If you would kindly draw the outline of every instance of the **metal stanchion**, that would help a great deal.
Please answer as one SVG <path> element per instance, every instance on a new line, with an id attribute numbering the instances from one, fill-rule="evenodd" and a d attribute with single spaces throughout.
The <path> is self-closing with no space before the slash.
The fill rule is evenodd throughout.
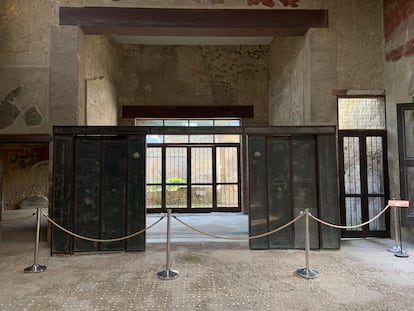
<path id="1" fill-rule="evenodd" d="M 169 208 L 168 212 L 167 225 L 167 238 L 166 245 L 167 250 L 166 259 L 166 268 L 163 270 L 157 273 L 158 277 L 163 280 L 169 280 L 174 279 L 178 277 L 178 272 L 170 269 L 170 235 L 171 215 L 171 211 Z"/>
<path id="2" fill-rule="evenodd" d="M 396 245 L 388 249 L 388 251 L 395 253 L 395 256 L 398 257 L 404 258 L 409 257 L 408 253 L 405 251 L 403 251 L 402 245 L 401 226 L 402 228 L 401 212 L 401 208 L 408 208 L 409 206 L 409 201 L 407 200 L 394 200 L 394 199 L 388 201 L 388 205 L 394 208 L 395 232 L 396 240 L 395 238 L 395 243 Z"/>
<path id="3" fill-rule="evenodd" d="M 396 207 L 393 208 L 394 226 L 395 244 L 395 245 L 389 248 L 388 247 L 388 251 L 394 253 L 401 252 L 400 243 L 400 234 L 398 229 L 399 227 L 397 209 Z"/>
<path id="4" fill-rule="evenodd" d="M 31 266 L 24 269 L 25 274 L 26 273 L 39 273 L 45 271 L 47 267 L 42 265 L 39 265 L 38 262 L 39 249 L 40 231 L 41 209 L 42 208 L 37 208 L 37 216 L 36 235 L 35 245 L 34 260 L 34 264 Z"/>
<path id="5" fill-rule="evenodd" d="M 393 254 L 397 257 L 401 258 L 405 258 L 409 257 L 409 256 L 407 252 L 408 251 L 404 251 L 402 245 L 401 227 L 401 208 L 398 208 L 399 220 L 399 237 L 400 243 L 399 248 L 399 252 L 395 252 L 397 253 Z"/>
<path id="6" fill-rule="evenodd" d="M 319 277 L 320 273 L 317 271 L 311 268 L 309 268 L 309 255 L 310 251 L 309 230 L 309 210 L 308 207 L 305 211 L 305 243 L 306 263 L 306 267 L 301 269 L 296 269 L 296 274 L 304 278 L 311 279 Z"/>

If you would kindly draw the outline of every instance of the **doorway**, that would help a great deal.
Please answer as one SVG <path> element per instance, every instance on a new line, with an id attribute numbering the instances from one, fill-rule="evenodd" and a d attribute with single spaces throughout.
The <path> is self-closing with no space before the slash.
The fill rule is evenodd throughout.
<path id="1" fill-rule="evenodd" d="M 240 152 L 239 145 L 227 143 L 201 144 L 171 144 L 147 145 L 147 205 L 147 212 L 166 212 L 168 208 L 175 212 L 240 212 L 240 168 L 239 164 Z"/>
<path id="2" fill-rule="evenodd" d="M 373 97 L 369 98 L 338 98 L 338 134 L 340 197 L 341 224 L 350 226 L 357 225 L 374 217 L 384 208 L 389 197 L 389 185 L 387 159 L 387 145 L 385 123 L 385 102 L 383 97 Z M 352 229 L 346 229 L 342 231 L 342 237 L 355 237 L 359 238 L 370 237 L 389 237 L 390 229 L 389 211 L 385 215 L 363 227 Z"/>
<path id="3" fill-rule="evenodd" d="M 413 137 L 414 133 L 413 129 L 414 119 L 414 111 L 412 103 L 407 103 L 405 104 L 398 104 L 397 107 L 398 140 L 399 152 L 400 180 L 400 191 L 401 199 L 408 200 L 410 201 L 410 206 L 408 209 L 404 209 L 402 216 L 402 221 L 405 226 L 414 226 L 414 209 L 413 205 L 414 183 L 414 152 Z"/>
<path id="4" fill-rule="evenodd" d="M 146 137 L 146 202 L 147 212 L 152 213 L 166 212 L 170 208 L 174 213 L 221 212 L 241 212 L 241 183 L 242 178 L 240 156 L 240 135 L 230 133 L 216 134 L 217 127 L 232 128 L 240 128 L 240 119 L 135 119 L 136 126 L 141 127 L 158 125 L 165 134 L 156 133 L 156 128 L 152 129 Z M 178 127 L 186 129 L 187 133 L 179 134 L 175 133 Z M 202 129 L 205 133 L 196 133 Z"/>

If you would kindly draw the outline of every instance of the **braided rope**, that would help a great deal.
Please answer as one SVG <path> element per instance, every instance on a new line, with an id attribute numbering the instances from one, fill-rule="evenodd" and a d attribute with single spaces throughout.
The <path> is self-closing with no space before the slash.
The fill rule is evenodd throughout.
<path id="1" fill-rule="evenodd" d="M 139 235 L 148 230 L 157 224 L 162 220 L 166 217 L 164 216 L 163 216 L 155 222 L 149 226 L 141 230 L 126 236 L 117 238 L 109 239 L 96 239 L 83 236 L 80 235 L 70 231 L 61 226 L 51 219 L 48 215 L 44 214 L 43 214 L 48 220 L 50 222 L 58 228 L 67 233 L 77 238 L 93 242 L 107 243 L 112 242 L 116 242 L 128 239 Z"/>
<path id="2" fill-rule="evenodd" d="M 208 233 L 204 231 L 198 229 L 186 223 L 175 216 L 172 217 L 176 219 L 176 220 L 190 229 L 207 236 L 220 239 L 231 240 L 250 240 L 259 238 L 267 236 L 279 231 L 289 226 L 294 223 L 302 217 L 303 217 L 305 212 L 301 211 L 298 216 L 293 219 L 287 223 L 271 231 L 258 235 L 246 237 L 227 237 Z"/>
<path id="3" fill-rule="evenodd" d="M 32 213 L 31 215 L 8 221 L 1 221 L 0 224 L 5 225 L 14 224 L 22 222 L 29 219 L 35 215 L 36 215 L 36 213 Z"/>
<path id="4" fill-rule="evenodd" d="M 340 229 L 348 229 L 359 228 L 364 226 L 375 220 L 381 216 L 390 206 L 388 204 L 381 212 L 371 219 L 363 223 L 356 225 L 348 226 L 344 226 L 332 224 L 328 222 L 322 220 L 314 216 L 310 213 L 308 213 L 309 216 L 318 222 L 319 222 L 330 227 Z"/>

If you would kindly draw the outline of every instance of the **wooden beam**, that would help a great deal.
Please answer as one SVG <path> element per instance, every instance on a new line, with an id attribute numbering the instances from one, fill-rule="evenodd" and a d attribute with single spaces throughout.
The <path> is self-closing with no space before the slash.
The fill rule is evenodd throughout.
<path id="1" fill-rule="evenodd" d="M 221 118 L 229 118 L 233 117 L 240 118 L 254 118 L 254 106 L 122 106 L 122 117 L 125 118 Z"/>
<path id="2" fill-rule="evenodd" d="M 4 135 L 0 135 L 0 143 L 49 143 L 52 137 L 47 134 L 2 134 Z"/>
<path id="3" fill-rule="evenodd" d="M 234 9 L 221 10 L 211 9 L 173 9 L 151 8 L 126 8 L 104 7 L 59 7 L 59 25 L 76 25 L 81 27 L 86 34 L 118 34 L 141 35 L 217 36 L 235 36 L 239 35 L 250 36 L 263 36 L 283 34 L 290 35 L 297 35 L 305 33 L 310 28 L 328 28 L 328 10 L 301 10 L 297 9 L 269 10 Z"/>

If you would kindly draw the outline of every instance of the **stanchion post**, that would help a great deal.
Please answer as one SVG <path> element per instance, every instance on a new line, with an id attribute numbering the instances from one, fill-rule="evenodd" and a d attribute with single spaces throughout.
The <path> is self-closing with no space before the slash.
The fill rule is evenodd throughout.
<path id="1" fill-rule="evenodd" d="M 39 253 L 40 230 L 41 213 L 41 209 L 40 206 L 37 210 L 36 235 L 35 245 L 34 258 L 34 263 L 33 265 L 26 268 L 24 270 L 25 273 L 39 273 L 45 271 L 47 267 L 42 265 L 39 265 L 38 261 Z"/>
<path id="2" fill-rule="evenodd" d="M 403 250 L 402 242 L 401 227 L 402 226 L 401 221 L 401 209 L 399 206 L 398 210 L 399 218 L 399 236 L 400 244 L 399 249 L 400 251 L 395 253 L 394 256 L 401 258 L 405 258 L 409 257 L 409 253 L 408 255 L 407 251 Z"/>
<path id="3" fill-rule="evenodd" d="M 401 227 L 402 227 L 401 213 L 401 209 L 404 208 L 408 208 L 409 206 L 409 201 L 407 200 L 389 200 L 388 203 L 389 206 L 394 208 L 395 212 L 394 216 L 395 220 L 395 228 L 396 244 L 394 247 L 394 252 L 396 257 L 405 258 L 409 257 L 408 253 L 407 252 L 403 250 L 402 243 Z M 389 251 L 392 251 L 393 248 L 390 248 Z M 399 239 L 399 245 L 397 244 Z M 397 239 L 398 236 L 398 241 Z"/>
<path id="4" fill-rule="evenodd" d="M 298 269 L 296 270 L 296 274 L 302 277 L 307 279 L 311 279 L 316 278 L 320 276 L 319 272 L 309 267 L 309 257 L 310 249 L 309 228 L 309 211 L 308 207 L 305 211 L 305 249 L 306 263 L 306 267 L 304 268 Z"/>
<path id="5" fill-rule="evenodd" d="M 399 227 L 399 219 L 396 207 L 393 207 L 394 229 L 395 241 L 395 245 L 389 248 L 388 247 L 388 251 L 392 253 L 396 253 L 401 251 L 400 246 L 400 233 L 398 229 Z"/>
<path id="6" fill-rule="evenodd" d="M 166 240 L 167 238 L 166 245 L 166 268 L 163 270 L 157 273 L 158 277 L 163 280 L 169 280 L 174 279 L 178 277 L 178 272 L 170 269 L 170 236 L 171 216 L 171 209 L 168 209 L 167 225 L 167 229 Z"/>

